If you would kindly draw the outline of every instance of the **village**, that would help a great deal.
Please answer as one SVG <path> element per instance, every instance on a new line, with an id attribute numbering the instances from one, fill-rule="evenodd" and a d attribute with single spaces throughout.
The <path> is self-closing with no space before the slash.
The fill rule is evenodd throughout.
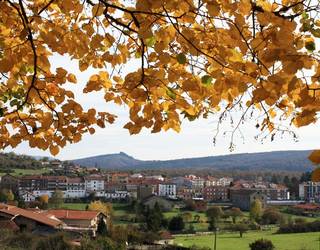
<path id="1" fill-rule="evenodd" d="M 140 173 L 131 173 L 124 171 L 103 171 L 93 168 L 86 169 L 87 174 L 82 176 L 68 173 L 62 175 L 64 167 L 58 161 L 52 165 L 56 171 L 50 174 L 20 176 L 8 174 L 1 176 L 1 199 L 0 216 L 1 228 L 21 232 L 31 232 L 37 235 L 53 234 L 59 232 L 72 233 L 72 243 L 80 246 L 83 234 L 95 239 L 101 232 L 101 225 L 105 225 L 106 231 L 111 229 L 111 224 L 124 225 L 147 225 L 145 231 L 160 232 L 152 241 L 146 242 L 142 241 L 138 243 L 160 247 L 157 249 L 168 249 L 162 247 L 177 246 L 179 237 L 180 233 L 197 234 L 214 232 L 213 220 L 209 211 L 213 210 L 216 217 L 223 218 L 225 230 L 238 231 L 242 234 L 252 229 L 261 229 L 260 225 L 274 224 L 279 225 L 289 218 L 315 218 L 319 215 L 320 207 L 317 203 L 319 199 L 320 183 L 309 181 L 299 183 L 299 196 L 292 197 L 286 185 L 263 181 L 261 177 L 254 181 L 241 179 L 236 180 L 227 176 L 222 177 L 190 175 L 170 177 Z M 148 218 L 150 211 L 157 211 L 160 215 L 159 225 L 149 225 Z M 259 215 L 254 220 L 252 216 L 253 206 L 257 206 Z M 70 166 L 69 171 L 77 172 L 80 168 L 76 166 Z M 229 217 L 235 224 L 229 225 Z M 160 224 L 162 220 L 166 221 L 164 225 Z M 180 226 L 177 218 L 181 218 Z M 130 247 L 135 247 L 131 242 Z"/>

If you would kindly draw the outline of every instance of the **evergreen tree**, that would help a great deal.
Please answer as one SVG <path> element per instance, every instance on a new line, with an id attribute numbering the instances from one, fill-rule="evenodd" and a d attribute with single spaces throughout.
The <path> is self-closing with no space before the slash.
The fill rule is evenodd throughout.
<path id="1" fill-rule="evenodd" d="M 64 196 L 63 192 L 60 190 L 56 190 L 52 195 L 50 199 L 49 198 L 49 202 L 54 208 L 58 208 L 63 204 L 64 200 L 63 196 Z"/>
<path id="2" fill-rule="evenodd" d="M 106 235 L 107 233 L 107 226 L 103 218 L 100 218 L 99 222 L 98 223 L 97 230 L 97 234 L 102 235 Z"/>
<path id="3" fill-rule="evenodd" d="M 172 218 L 169 223 L 169 227 L 168 227 L 170 231 L 182 231 L 184 229 L 185 225 L 182 217 L 180 216 L 176 216 Z"/>

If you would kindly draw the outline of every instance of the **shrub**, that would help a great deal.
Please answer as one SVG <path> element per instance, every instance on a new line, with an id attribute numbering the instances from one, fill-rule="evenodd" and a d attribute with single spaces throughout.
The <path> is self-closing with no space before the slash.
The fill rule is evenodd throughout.
<path id="1" fill-rule="evenodd" d="M 297 224 L 305 223 L 308 221 L 304 218 L 297 218 L 293 221 Z"/>
<path id="2" fill-rule="evenodd" d="M 185 225 L 182 217 L 180 216 L 176 216 L 174 217 L 170 220 L 169 225 L 168 227 L 170 231 L 182 231 L 184 229 Z"/>
<path id="3" fill-rule="evenodd" d="M 63 234 L 57 234 L 39 240 L 36 245 L 35 250 L 71 250 L 72 248 L 72 247 L 68 242 Z"/>
<path id="4" fill-rule="evenodd" d="M 296 224 L 290 223 L 285 225 L 281 225 L 277 233 L 296 233 L 311 232 L 315 232 L 320 231 L 320 221 L 313 221 L 315 222 L 295 223 Z"/>
<path id="5" fill-rule="evenodd" d="M 269 240 L 264 239 L 260 239 L 250 244 L 249 245 L 250 249 L 253 250 L 273 250 L 274 248 L 274 247 L 273 243 Z"/>
<path id="6" fill-rule="evenodd" d="M 261 220 L 262 224 L 266 224 L 264 225 L 271 224 L 280 224 L 281 221 L 283 221 L 283 216 L 278 210 L 272 209 L 266 209 L 263 214 Z"/>
<path id="7" fill-rule="evenodd" d="M 18 233 L 20 234 L 15 234 L 11 237 L 10 237 L 6 240 L 6 244 L 14 248 L 29 249 L 31 250 L 33 242 L 37 239 L 30 233 Z"/>

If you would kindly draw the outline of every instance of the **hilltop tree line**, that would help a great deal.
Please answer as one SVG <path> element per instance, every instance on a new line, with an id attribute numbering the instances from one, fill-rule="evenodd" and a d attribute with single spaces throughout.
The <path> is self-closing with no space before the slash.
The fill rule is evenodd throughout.
<path id="1" fill-rule="evenodd" d="M 38 169 L 42 167 L 41 161 L 37 160 L 34 158 L 30 156 L 24 155 L 20 155 L 10 152 L 12 153 L 0 153 L 0 171 L 3 172 L 9 171 L 15 168 L 24 169 Z"/>

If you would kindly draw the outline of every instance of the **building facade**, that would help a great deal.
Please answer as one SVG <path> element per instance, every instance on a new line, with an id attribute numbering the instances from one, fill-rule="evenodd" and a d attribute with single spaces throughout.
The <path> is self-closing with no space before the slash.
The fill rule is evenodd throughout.
<path id="1" fill-rule="evenodd" d="M 167 183 L 162 183 L 158 185 L 158 195 L 161 196 L 173 199 L 176 199 L 177 197 L 176 185 L 175 184 Z"/>
<path id="2" fill-rule="evenodd" d="M 211 201 L 224 201 L 228 200 L 228 188 L 224 186 L 208 186 L 203 189 L 203 196 L 204 200 Z"/>
<path id="3" fill-rule="evenodd" d="M 244 211 L 249 211 L 252 203 L 255 200 L 260 200 L 262 207 L 265 207 L 267 203 L 267 196 L 259 191 L 246 189 L 230 189 L 230 199 L 234 207 L 237 207 Z"/>
<path id="4" fill-rule="evenodd" d="M 299 198 L 308 202 L 320 202 L 320 182 L 316 182 L 308 181 L 310 182 L 306 182 L 299 184 Z"/>

